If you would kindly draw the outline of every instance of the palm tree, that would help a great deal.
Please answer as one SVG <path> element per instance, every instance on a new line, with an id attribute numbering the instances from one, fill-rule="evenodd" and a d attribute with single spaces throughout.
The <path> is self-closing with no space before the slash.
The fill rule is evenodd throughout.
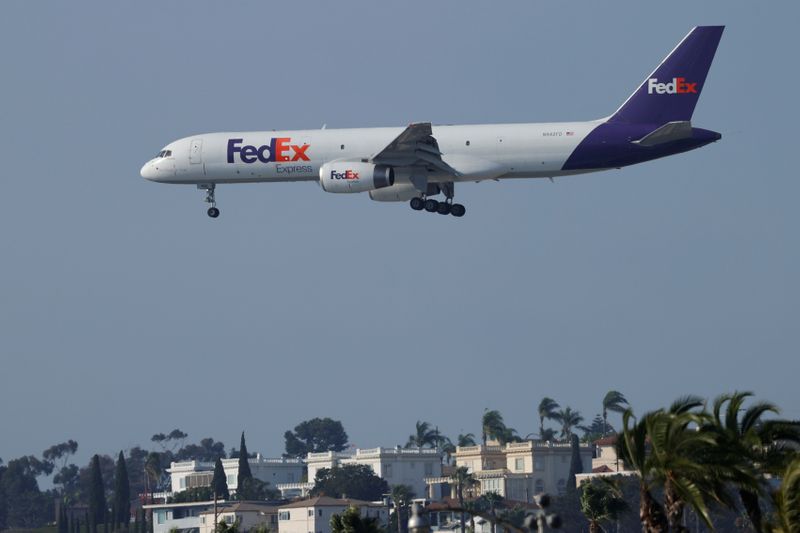
<path id="1" fill-rule="evenodd" d="M 607 478 L 599 478 L 582 486 L 580 500 L 581 510 L 589 522 L 589 533 L 598 533 L 602 530 L 600 523 L 606 521 L 616 521 L 622 513 L 627 512 L 629 508 L 617 481 Z"/>
<path id="2" fill-rule="evenodd" d="M 687 504 L 711 528 L 708 503 L 712 501 L 727 507 L 734 507 L 727 491 L 728 485 L 735 479 L 728 464 L 731 457 L 720 453 L 716 433 L 705 428 L 711 418 L 706 411 L 698 411 L 704 402 L 696 397 L 688 396 L 675 401 L 668 411 L 660 410 L 646 414 L 641 421 L 631 426 L 632 413 L 629 409 L 623 415 L 623 433 L 617 444 L 618 455 L 640 473 L 641 501 L 640 515 L 646 531 L 666 531 L 666 526 L 675 531 L 686 531 L 680 522 Z M 651 491 L 655 486 L 663 488 L 665 506 L 661 507 L 653 498 Z M 747 481 L 744 476 L 738 476 L 735 482 L 739 486 Z"/>
<path id="3" fill-rule="evenodd" d="M 800 455 L 789 464 L 781 476 L 782 481 L 778 490 L 773 493 L 772 498 L 775 511 L 775 517 L 776 523 L 769 526 L 770 533 L 796 533 L 800 532 Z"/>
<path id="4" fill-rule="evenodd" d="M 401 484 L 391 486 L 391 498 L 394 503 L 397 522 L 397 533 L 403 533 L 403 525 L 405 522 L 403 519 L 403 512 L 414 498 L 414 493 L 410 486 Z"/>
<path id="5" fill-rule="evenodd" d="M 572 408 L 568 406 L 556 413 L 555 417 L 560 423 L 562 427 L 561 436 L 564 439 L 569 440 L 572 434 L 572 428 L 577 426 L 584 420 L 580 413 L 571 409 Z"/>
<path id="6" fill-rule="evenodd" d="M 497 439 L 501 437 L 506 428 L 503 418 L 500 412 L 496 410 L 490 410 L 486 409 L 482 418 L 482 437 L 483 445 L 486 445 L 488 438 L 492 438 Z"/>
<path id="7" fill-rule="evenodd" d="M 439 438 L 438 431 L 432 429 L 430 424 L 427 422 L 416 421 L 416 425 L 415 434 L 410 435 L 406 444 L 406 448 L 415 447 L 422 448 L 426 446 L 434 447 L 437 445 Z"/>
<path id="8" fill-rule="evenodd" d="M 556 401 L 548 397 L 544 397 L 540 402 L 538 406 L 538 413 L 540 424 L 539 430 L 541 440 L 550 440 L 544 438 L 545 431 L 544 424 L 544 419 L 552 420 L 556 420 L 557 414 L 556 410 L 560 407 Z"/>
<path id="9" fill-rule="evenodd" d="M 728 473 L 732 483 L 739 485 L 738 490 L 741 501 L 755 530 L 759 533 L 763 532 L 763 518 L 759 501 L 761 497 L 766 495 L 769 482 L 767 476 L 778 478 L 795 455 L 795 451 L 800 445 L 800 423 L 776 419 L 765 421 L 761 418 L 766 414 L 779 414 L 779 409 L 774 404 L 766 402 L 758 402 L 745 409 L 743 407 L 745 400 L 753 395 L 749 392 L 735 392 L 717 397 L 714 402 L 712 413 L 713 418 L 705 429 L 716 433 L 719 445 L 723 453 L 727 454 L 730 467 Z M 755 487 L 740 483 L 743 475 L 747 479 L 749 475 L 758 479 L 759 483 Z"/>
<path id="10" fill-rule="evenodd" d="M 608 423 L 607 420 L 609 411 L 620 413 L 622 413 L 630 406 L 624 395 L 620 392 L 615 390 L 607 391 L 602 403 L 603 407 L 602 415 L 603 419 L 603 437 L 607 434 Z"/>
<path id="11" fill-rule="evenodd" d="M 468 433 L 466 434 L 459 434 L 457 438 L 457 447 L 467 447 L 476 445 L 475 436 L 473 433 Z"/>
<path id="12" fill-rule="evenodd" d="M 456 490 L 456 494 L 459 504 L 459 508 L 464 509 L 464 490 L 470 488 L 476 484 L 476 479 L 469 471 L 467 467 L 457 467 L 451 476 L 451 481 Z M 465 514 L 462 509 L 460 517 L 460 523 L 461 533 L 465 533 Z"/>
<path id="13" fill-rule="evenodd" d="M 522 438 L 519 436 L 517 431 L 513 428 L 508 427 L 504 427 L 499 435 L 495 436 L 501 445 L 506 444 L 510 442 L 521 442 Z"/>
<path id="14" fill-rule="evenodd" d="M 452 455 L 456 452 L 456 445 L 454 445 L 450 438 L 444 436 L 440 436 L 438 440 L 437 446 L 441 449 L 445 457 L 446 463 L 450 465 Z"/>
<path id="15" fill-rule="evenodd" d="M 496 508 L 503 503 L 503 497 L 496 492 L 490 491 L 481 495 L 481 499 L 485 501 L 490 513 L 490 515 L 492 518 L 492 533 L 496 532 Z"/>

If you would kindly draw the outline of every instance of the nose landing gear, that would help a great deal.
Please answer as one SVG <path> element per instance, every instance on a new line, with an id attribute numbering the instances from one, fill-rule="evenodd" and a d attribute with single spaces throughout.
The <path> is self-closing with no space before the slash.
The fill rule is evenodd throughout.
<path id="1" fill-rule="evenodd" d="M 207 211 L 208 216 L 212 218 L 217 218 L 220 214 L 220 210 L 216 207 L 215 194 L 215 184 L 198 184 L 197 188 L 201 190 L 205 190 L 206 192 L 205 202 L 211 204 Z"/>

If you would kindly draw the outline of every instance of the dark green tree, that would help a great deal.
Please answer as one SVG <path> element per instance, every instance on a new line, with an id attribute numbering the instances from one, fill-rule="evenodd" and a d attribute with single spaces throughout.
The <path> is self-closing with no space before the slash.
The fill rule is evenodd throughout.
<path id="1" fill-rule="evenodd" d="M 620 392 L 615 390 L 607 391 L 602 403 L 603 436 L 607 435 L 609 426 L 608 423 L 608 412 L 610 411 L 619 413 L 623 413 L 630 405 L 624 395 Z"/>
<path id="2" fill-rule="evenodd" d="M 96 533 L 99 525 L 105 523 L 106 517 L 107 505 L 105 487 L 101 470 L 100 458 L 96 453 L 92 458 L 90 466 L 91 483 L 89 487 L 88 502 L 89 508 L 90 526 L 92 533 Z"/>
<path id="3" fill-rule="evenodd" d="M 403 533 L 405 524 L 407 524 L 407 517 L 405 512 L 413 499 L 415 495 L 411 487 L 403 484 L 398 484 L 391 487 L 391 499 L 395 507 L 397 533 Z"/>
<path id="4" fill-rule="evenodd" d="M 405 448 L 417 447 L 421 448 L 426 447 L 434 447 L 438 444 L 439 438 L 438 432 L 427 422 L 417 421 L 416 423 L 415 432 L 409 436 Z"/>
<path id="5" fill-rule="evenodd" d="M 589 533 L 598 533 L 602 530 L 601 523 L 607 521 L 615 521 L 625 512 L 630 509 L 616 480 L 605 478 L 600 478 L 582 484 L 580 499 L 581 510 L 589 522 Z"/>
<path id="6" fill-rule="evenodd" d="M 115 515 L 112 523 L 116 526 L 128 527 L 130 520 L 130 487 L 126 462 L 123 452 L 120 450 L 117 462 L 115 477 L 114 502 Z"/>
<path id="7" fill-rule="evenodd" d="M 53 465 L 32 456 L 27 456 L 9 461 L 3 472 L 0 481 L 0 503 L 3 507 L 0 512 L 7 528 L 34 528 L 39 527 L 52 520 L 55 510 L 53 506 L 54 499 L 46 493 L 40 491 L 37 480 L 38 476 L 52 472 Z"/>
<path id="8" fill-rule="evenodd" d="M 253 478 L 249 462 L 249 457 L 246 445 L 244 431 L 241 435 L 238 465 L 237 490 L 237 498 L 241 500 L 249 499 L 250 494 L 248 494 L 251 487 Z"/>
<path id="9" fill-rule="evenodd" d="M 539 427 L 540 439 L 541 441 L 552 440 L 544 437 L 552 435 L 549 434 L 545 436 L 544 419 L 553 420 L 557 420 L 557 409 L 561 406 L 553 399 L 545 396 L 540 402 L 538 406 L 538 413 L 540 425 Z"/>
<path id="10" fill-rule="evenodd" d="M 572 434 L 570 438 L 571 450 L 571 458 L 569 474 L 567 485 L 567 491 L 575 491 L 577 487 L 576 482 L 576 475 L 584 472 L 580 453 L 580 444 L 578 436 L 576 434 Z"/>
<path id="11" fill-rule="evenodd" d="M 458 501 L 459 508 L 464 509 L 465 507 L 465 496 L 464 491 L 469 489 L 478 483 L 475 478 L 469 471 L 467 467 L 462 466 L 456 468 L 451 476 L 450 481 L 455 488 Z M 465 533 L 466 528 L 465 519 L 466 521 L 465 514 L 462 510 L 460 516 L 460 527 L 461 533 Z M 474 530 L 474 525 L 472 529 Z"/>
<path id="12" fill-rule="evenodd" d="M 349 465 L 335 466 L 331 469 L 323 468 L 317 471 L 314 488 L 311 495 L 319 495 L 323 494 L 332 497 L 338 498 L 345 495 L 349 498 L 371 501 L 381 500 L 383 494 L 390 492 L 386 481 L 376 475 L 369 465 L 347 464 Z"/>
<path id="13" fill-rule="evenodd" d="M 216 494 L 219 499 L 228 500 L 230 499 L 230 495 L 227 483 L 227 480 L 221 460 L 219 457 L 216 459 L 214 473 L 212 481 L 212 489 Z"/>
<path id="14" fill-rule="evenodd" d="M 342 451 L 347 447 L 348 437 L 341 422 L 330 418 L 314 418 L 300 423 L 294 428 L 294 432 L 286 431 L 284 435 L 286 452 L 284 456 L 291 457 L 303 458 L 309 453 L 317 453 L 331 451 Z"/>
<path id="15" fill-rule="evenodd" d="M 486 409 L 482 417 L 482 441 L 485 446 L 488 439 L 502 439 L 507 429 L 502 416 L 500 412 L 496 410 L 490 410 Z"/>

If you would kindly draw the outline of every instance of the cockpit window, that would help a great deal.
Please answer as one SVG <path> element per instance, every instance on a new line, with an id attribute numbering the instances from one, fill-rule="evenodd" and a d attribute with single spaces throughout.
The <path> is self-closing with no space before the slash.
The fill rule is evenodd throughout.
<path id="1" fill-rule="evenodd" d="M 170 150 L 162 150 L 157 154 L 156 158 L 172 157 L 172 151 Z"/>

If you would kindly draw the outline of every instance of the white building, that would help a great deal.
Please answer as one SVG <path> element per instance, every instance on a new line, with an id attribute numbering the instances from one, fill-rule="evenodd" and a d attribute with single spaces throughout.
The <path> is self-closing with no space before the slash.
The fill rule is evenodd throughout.
<path id="1" fill-rule="evenodd" d="M 280 533 L 331 533 L 330 523 L 331 517 L 335 514 L 340 514 L 350 507 L 358 508 L 362 517 L 376 517 L 381 525 L 387 525 L 387 509 L 383 504 L 350 499 L 339 499 L 322 496 L 314 498 L 303 500 L 280 506 L 278 513 L 278 528 Z"/>
<path id="2" fill-rule="evenodd" d="M 276 533 L 279 529 L 278 522 L 278 507 L 259 502 L 232 502 L 222 507 L 218 506 L 216 523 L 223 522 L 228 525 L 238 523 L 238 531 L 248 531 L 259 526 L 265 525 L 267 529 Z M 216 530 L 214 526 L 214 508 L 208 508 L 200 514 L 200 526 L 199 533 L 214 533 Z"/>
<path id="3" fill-rule="evenodd" d="M 167 533 L 174 531 L 181 533 L 211 533 L 215 532 L 214 523 L 214 501 L 208 501 L 197 502 L 143 505 L 144 509 L 153 511 L 153 533 Z M 217 523 L 223 521 L 229 525 L 239 522 L 239 531 L 246 531 L 263 524 L 273 531 L 278 532 L 278 507 L 262 502 L 218 502 L 216 507 L 217 515 Z"/>
<path id="4" fill-rule="evenodd" d="M 424 480 L 430 477 L 438 477 L 442 475 L 442 453 L 439 449 L 419 448 L 385 448 L 379 447 L 370 449 L 357 449 L 353 452 L 335 452 L 313 453 L 308 454 L 306 460 L 308 471 L 308 479 L 312 488 L 318 470 L 339 465 L 356 464 L 370 466 L 374 473 L 385 480 L 391 486 L 401 484 L 410 486 L 417 497 L 425 497 L 437 500 L 441 495 L 438 487 L 434 487 L 432 494 Z M 280 487 L 282 491 L 291 487 Z"/>
<path id="5" fill-rule="evenodd" d="M 469 496 L 476 496 L 488 492 L 495 492 L 509 500 L 524 502 L 530 502 L 535 494 L 545 492 L 556 495 L 564 492 L 569 475 L 571 458 L 571 446 L 567 444 L 547 442 L 525 441 L 503 445 L 481 445 L 469 447 L 459 447 L 454 455 L 457 467 L 466 467 L 479 482 L 479 486 L 475 488 Z M 585 473 L 591 471 L 592 463 L 592 447 L 582 444 L 580 451 L 582 469 Z M 446 477 L 431 477 L 425 481 L 430 485 L 441 485 L 451 481 Z"/>
<path id="6" fill-rule="evenodd" d="M 302 460 L 281 458 L 272 459 L 263 457 L 259 454 L 254 458 L 248 459 L 253 477 L 268 483 L 270 488 L 274 489 L 280 484 L 298 482 L 302 480 L 304 465 Z M 180 492 L 189 488 L 210 486 L 213 477 L 214 463 L 193 461 L 173 462 L 167 470 L 171 477 L 172 492 Z M 221 460 L 225 473 L 229 490 L 235 493 L 238 483 L 238 458 Z"/>

